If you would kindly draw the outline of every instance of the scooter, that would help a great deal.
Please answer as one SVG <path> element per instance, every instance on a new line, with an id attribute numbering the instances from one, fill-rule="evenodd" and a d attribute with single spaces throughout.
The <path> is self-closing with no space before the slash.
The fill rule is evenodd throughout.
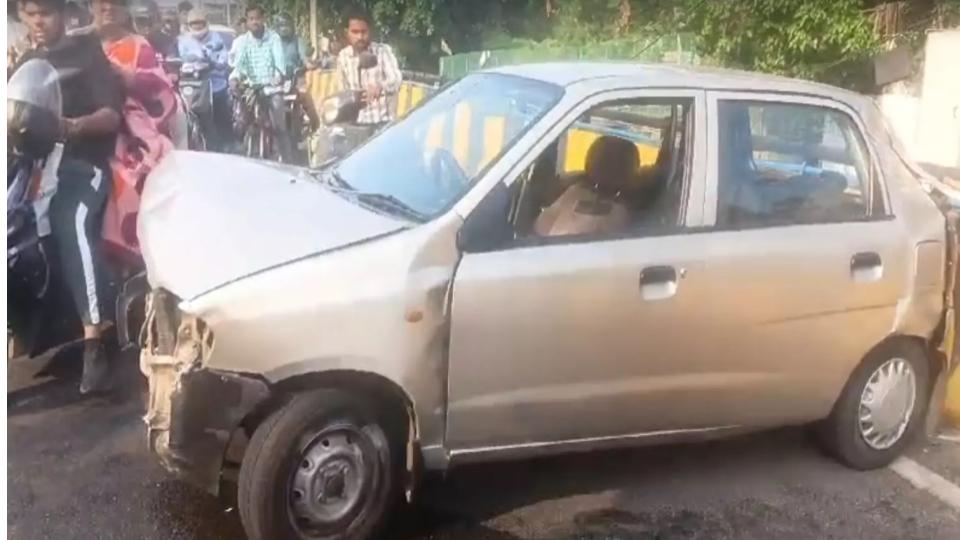
<path id="1" fill-rule="evenodd" d="M 192 150 L 204 151 L 207 147 L 206 138 L 203 131 L 203 124 L 200 119 L 205 116 L 209 117 L 212 113 L 212 96 L 209 77 L 210 67 L 206 62 L 183 62 L 180 67 L 178 83 L 179 94 L 182 100 L 187 117 L 188 127 L 188 147 Z"/>
<path id="2" fill-rule="evenodd" d="M 37 59 L 25 62 L 8 81 L 7 114 L 8 142 L 7 223 L 8 326 L 7 331 L 8 358 L 24 354 L 35 356 L 63 341 L 80 329 L 79 321 L 69 316 L 74 308 L 55 270 L 58 266 L 50 235 L 49 206 L 57 187 L 56 170 L 63 152 L 63 145 L 59 142 L 62 105 L 62 96 L 57 72 L 47 61 Z"/>
<path id="3" fill-rule="evenodd" d="M 343 90 L 325 99 L 322 105 L 321 118 L 324 125 L 318 132 L 311 163 L 316 166 L 343 158 L 375 133 L 375 128 L 356 123 L 363 106 L 363 90 Z M 365 52 L 360 55 L 358 63 L 358 80 L 362 80 L 360 76 L 362 70 L 374 68 L 378 65 L 377 57 L 373 53 Z"/>

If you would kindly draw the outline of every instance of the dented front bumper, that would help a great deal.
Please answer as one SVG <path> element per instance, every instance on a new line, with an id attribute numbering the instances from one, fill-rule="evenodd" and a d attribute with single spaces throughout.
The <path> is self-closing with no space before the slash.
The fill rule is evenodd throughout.
<path id="1" fill-rule="evenodd" d="M 161 292 L 151 294 L 147 303 L 147 316 L 140 362 L 142 371 L 149 381 L 149 396 L 145 418 L 149 446 L 167 470 L 213 494 L 218 494 L 224 455 L 232 436 L 244 418 L 269 397 L 270 389 L 266 382 L 256 377 L 207 369 L 202 366 L 204 348 L 212 346 L 212 339 L 198 320 L 176 316 L 173 298 Z"/>

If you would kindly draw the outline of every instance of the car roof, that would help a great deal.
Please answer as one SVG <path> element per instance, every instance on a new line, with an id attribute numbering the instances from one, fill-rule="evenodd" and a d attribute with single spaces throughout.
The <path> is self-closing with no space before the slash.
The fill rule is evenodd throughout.
<path id="1" fill-rule="evenodd" d="M 806 94 L 840 100 L 855 105 L 861 105 L 866 96 L 839 88 L 819 83 L 766 74 L 709 67 L 672 64 L 649 64 L 626 62 L 553 62 L 515 65 L 491 69 L 487 72 L 507 74 L 535 79 L 565 87 L 569 87 L 586 82 L 598 83 L 607 88 L 665 87 L 696 88 L 708 90 L 751 91 L 768 91 Z"/>

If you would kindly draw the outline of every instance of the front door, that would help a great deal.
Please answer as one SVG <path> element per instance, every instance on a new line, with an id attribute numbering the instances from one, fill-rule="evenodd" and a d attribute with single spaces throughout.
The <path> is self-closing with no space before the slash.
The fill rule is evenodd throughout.
<path id="1" fill-rule="evenodd" d="M 510 214 L 517 239 L 491 251 L 465 253 L 456 272 L 452 303 L 447 444 L 455 451 L 478 452 L 505 447 L 533 447 L 626 436 L 651 431 L 704 426 L 698 419 L 697 389 L 712 375 L 698 372 L 695 339 L 701 324 L 698 307 L 706 290 L 704 237 L 692 232 L 704 200 L 693 193 L 701 193 L 704 179 L 704 94 L 678 91 L 599 104 L 568 128 L 551 150 L 540 157 L 510 187 L 514 200 Z"/>

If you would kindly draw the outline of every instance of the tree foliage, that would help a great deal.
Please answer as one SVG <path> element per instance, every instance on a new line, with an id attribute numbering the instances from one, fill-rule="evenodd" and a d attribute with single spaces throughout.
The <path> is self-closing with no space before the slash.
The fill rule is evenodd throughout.
<path id="1" fill-rule="evenodd" d="M 684 32 L 694 35 L 698 54 L 720 65 L 814 79 L 850 86 L 860 86 L 871 78 L 868 59 L 880 46 L 868 9 L 876 7 L 883 0 L 358 0 L 372 14 L 381 38 L 396 45 L 409 64 L 421 69 L 436 69 L 436 59 L 447 50 L 459 52 L 540 44 L 545 45 L 585 46 L 608 43 L 646 44 L 656 41 L 659 37 Z M 316 0 L 323 30 L 341 29 L 340 16 L 352 0 Z M 271 11 L 285 10 L 305 21 L 309 10 L 307 0 L 263 0 L 263 4 Z M 916 0 L 933 10 L 956 7 L 960 0 Z"/>
<path id="2" fill-rule="evenodd" d="M 737 1 L 705 2 L 702 8 L 692 12 L 688 24 L 697 37 L 700 51 L 723 65 L 850 85 L 863 80 L 867 59 L 877 50 L 879 43 L 873 32 L 871 21 L 866 17 L 861 0 L 741 0 Z"/>

